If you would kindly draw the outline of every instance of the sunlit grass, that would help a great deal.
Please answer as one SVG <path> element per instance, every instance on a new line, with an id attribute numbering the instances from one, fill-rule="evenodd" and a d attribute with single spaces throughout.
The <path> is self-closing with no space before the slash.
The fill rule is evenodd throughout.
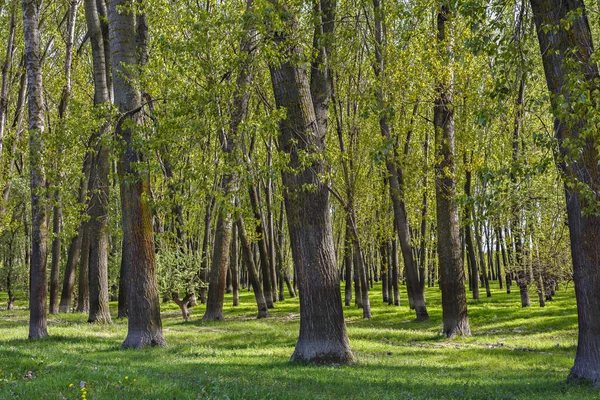
<path id="1" fill-rule="evenodd" d="M 380 288 L 377 284 L 371 295 L 373 320 L 362 321 L 362 311 L 354 307 L 345 307 L 345 313 L 350 341 L 358 361 L 355 365 L 318 367 L 288 363 L 298 335 L 299 315 L 297 298 L 278 303 L 269 320 L 255 320 L 255 305 L 251 292 L 242 291 L 238 308 L 231 307 L 231 296 L 226 297 L 226 322 L 200 323 L 204 305 L 192 309 L 192 321 L 184 323 L 177 307 L 172 303 L 162 305 L 163 324 L 168 347 L 135 351 L 118 349 L 126 334 L 126 321 L 116 320 L 111 326 L 89 325 L 82 314 L 61 314 L 49 317 L 50 338 L 33 342 L 27 340 L 27 310 L 23 301 L 17 302 L 17 310 L 0 309 L 0 398 L 45 399 L 81 399 L 83 394 L 89 399 L 141 399 L 252 398 L 299 399 L 336 398 L 527 399 L 567 399 L 598 398 L 600 393 L 589 386 L 574 386 L 566 383 L 566 377 L 572 364 L 576 346 L 576 310 L 573 290 L 560 290 L 554 300 L 543 309 L 538 307 L 532 290 L 532 307 L 522 310 L 518 293 L 508 294 L 495 289 L 491 299 L 469 300 L 469 314 L 473 336 L 449 341 L 442 337 L 440 295 L 437 288 L 427 290 L 427 301 L 431 320 L 416 323 L 403 295 L 401 308 L 385 305 L 381 301 Z M 6 305 L 6 294 L 0 293 L 0 304 Z"/>

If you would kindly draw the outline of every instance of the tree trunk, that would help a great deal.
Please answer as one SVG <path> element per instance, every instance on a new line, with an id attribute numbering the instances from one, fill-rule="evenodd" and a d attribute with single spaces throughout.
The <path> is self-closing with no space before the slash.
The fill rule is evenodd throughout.
<path id="1" fill-rule="evenodd" d="M 437 84 L 436 90 L 437 94 L 434 105 L 434 119 L 436 154 L 436 201 L 438 232 L 438 248 L 440 283 L 442 294 L 443 333 L 450 338 L 458 335 L 470 335 L 464 279 L 464 272 L 460 246 L 458 208 L 456 202 L 455 158 L 454 141 L 454 116 L 452 100 L 452 72 L 445 68 Z M 443 60 L 451 49 L 447 23 L 449 16 L 449 8 L 443 4 L 437 15 L 437 41 L 439 48 L 440 56 Z"/>
<path id="2" fill-rule="evenodd" d="M 86 223 L 81 221 L 77 230 L 76 236 L 72 238 L 67 253 L 67 259 L 59 308 L 59 312 L 68 312 L 71 310 L 72 296 L 75 284 L 76 267 L 81 253 L 83 233 L 85 228 Z M 78 206 L 83 208 L 87 201 L 88 186 L 90 175 L 91 156 L 86 155 L 83 162 L 82 173 L 80 180 L 78 195 Z"/>
<path id="3" fill-rule="evenodd" d="M 60 236 L 61 232 L 62 216 L 62 208 L 60 196 L 60 193 L 57 189 L 54 193 L 53 222 L 53 229 L 52 252 L 50 279 L 50 289 L 49 314 L 57 314 L 59 311 L 59 298 L 60 266 L 61 244 L 61 240 Z"/>
<path id="4" fill-rule="evenodd" d="M 250 184 L 249 189 L 249 197 L 254 216 L 257 221 L 256 228 L 256 233 L 258 237 L 257 245 L 258 245 L 260 260 L 260 266 L 262 277 L 263 292 L 269 308 L 274 308 L 274 296 L 271 272 L 272 270 L 267 241 L 264 219 L 263 215 L 260 209 L 260 201 L 258 196 L 257 185 L 253 184 Z"/>
<path id="5" fill-rule="evenodd" d="M 388 276 L 389 266 L 387 263 L 386 247 L 384 242 L 380 239 L 379 249 L 380 251 L 380 269 L 381 273 L 380 273 L 382 285 L 382 302 L 387 303 L 390 295 L 388 289 Z"/>
<path id="6" fill-rule="evenodd" d="M 470 169 L 466 169 L 466 177 L 464 187 L 465 194 L 468 198 L 468 199 L 463 211 L 464 215 L 464 235 L 465 247 L 467 254 L 469 273 L 469 284 L 472 294 L 473 299 L 479 299 L 480 295 L 478 281 L 479 274 L 478 267 L 475 255 L 475 247 L 473 242 L 472 233 L 473 218 L 471 191 L 471 173 Z"/>
<path id="7" fill-rule="evenodd" d="M 496 254 L 495 254 L 497 270 L 497 275 L 499 283 L 499 288 L 503 290 L 503 281 L 501 267 L 500 255 L 501 251 L 501 238 L 499 234 L 499 229 L 495 229 L 496 237 Z"/>
<path id="8" fill-rule="evenodd" d="M 122 345 L 123 348 L 143 348 L 149 346 L 166 346 L 163 335 L 156 275 L 154 242 L 151 218 L 152 214 L 148 200 L 150 196 L 148 179 L 135 167 L 141 159 L 136 146 L 137 141 L 133 127 L 138 123 L 137 115 L 141 107 L 141 96 L 137 83 L 137 73 L 139 65 L 138 55 L 145 53 L 137 38 L 142 37 L 147 25 L 138 23 L 143 14 L 139 14 L 136 33 L 136 17 L 125 0 L 111 0 L 108 9 L 108 17 L 114 88 L 115 104 L 121 114 L 116 127 L 116 134 L 123 140 L 124 148 L 119 157 L 118 169 L 121 189 L 121 197 L 123 229 L 123 240 L 128 242 L 123 248 L 123 256 L 131 268 L 129 298 L 128 334 Z"/>
<path id="9" fill-rule="evenodd" d="M 392 280 L 393 296 L 393 303 L 396 307 L 400 305 L 399 277 L 399 265 L 397 243 L 397 237 L 392 242 L 392 277 L 391 275 Z M 422 268 L 424 269 L 424 265 Z"/>
<path id="10" fill-rule="evenodd" d="M 300 331 L 297 344 L 291 360 L 298 362 L 331 363 L 345 364 L 354 360 L 350 347 L 343 314 L 330 212 L 328 187 L 321 179 L 326 167 L 319 155 L 324 152 L 329 92 L 328 79 L 321 79 L 315 71 L 321 72 L 327 77 L 327 49 L 319 49 L 318 53 L 322 59 L 321 68 L 313 69 L 311 85 L 304 67 L 295 63 L 302 58 L 302 48 L 288 43 L 283 32 L 275 32 L 274 37 L 275 44 L 285 56 L 281 62 L 271 66 L 271 77 L 277 109 L 286 109 L 286 117 L 280 121 L 279 147 L 289 156 L 288 166 L 282 172 L 282 180 L 285 188 L 284 195 L 293 259 L 297 273 L 300 302 Z M 316 25 L 316 35 L 333 32 L 335 1 L 321 0 L 317 3 L 321 12 Z M 285 29 L 296 29 L 297 21 L 293 13 L 288 14 L 290 5 L 284 5 L 274 0 L 270 0 L 276 10 L 292 16 L 284 20 L 288 25 Z M 310 157 L 308 162 L 300 160 L 301 155 Z M 327 41 L 317 40 L 321 44 Z"/>
<path id="11" fill-rule="evenodd" d="M 232 284 L 233 300 L 233 306 L 239 306 L 239 282 L 238 259 L 238 237 L 236 225 L 234 224 L 232 227 L 232 235 L 230 255 L 230 267 Z"/>
<path id="12" fill-rule="evenodd" d="M 418 270 L 413 255 L 406 206 L 404 199 L 404 186 L 402 169 L 397 168 L 393 157 L 386 157 L 386 165 L 389 175 L 388 179 L 394 214 L 395 229 L 400 241 L 400 245 L 404 261 L 407 285 L 407 289 L 416 313 L 417 321 L 427 320 L 429 317 L 425 303 L 424 293 L 419 282 Z M 376 63 L 374 63 L 375 75 L 379 80 L 376 92 L 378 107 L 380 111 L 379 123 L 381 134 L 387 141 L 391 141 L 391 136 L 388 118 L 389 114 L 383 110 L 386 106 L 383 89 L 384 82 L 382 81 L 385 65 L 382 52 L 384 31 L 383 22 L 383 12 L 381 6 L 381 0 L 373 0 L 374 9 L 375 35 L 376 44 L 375 49 Z"/>
<path id="13" fill-rule="evenodd" d="M 486 268 L 486 262 L 484 257 L 483 252 L 482 240 L 480 232 L 481 232 L 480 227 L 476 219 L 474 222 L 474 226 L 476 230 L 476 237 L 477 245 L 481 268 L 482 275 L 484 284 L 486 291 L 486 297 L 491 297 L 491 293 L 488 276 L 488 272 Z"/>
<path id="14" fill-rule="evenodd" d="M 201 304 L 206 304 L 207 289 L 208 283 L 208 269 L 209 271 L 208 263 L 209 259 L 208 254 L 209 240 L 211 232 L 211 223 L 213 211 L 216 204 L 216 200 L 214 196 L 211 196 L 210 201 L 208 201 L 205 212 L 204 223 L 204 230 L 201 254 L 201 260 L 199 273 L 201 286 L 200 291 L 200 298 Z"/>
<path id="15" fill-rule="evenodd" d="M 590 59 L 594 52 L 591 34 L 584 3 L 580 0 L 552 1 L 531 0 L 548 88 L 550 92 L 555 119 L 554 128 L 561 155 L 557 162 L 566 177 L 565 189 L 567 212 L 578 314 L 579 335 L 576 356 L 569 378 L 574 381 L 591 380 L 595 386 L 600 385 L 600 290 L 600 242 L 597 235 L 600 230 L 600 218 L 596 212 L 589 212 L 596 204 L 590 204 L 589 197 L 581 194 L 579 187 L 583 185 L 594 194 L 599 191 L 600 175 L 597 147 L 597 139 L 581 132 L 588 121 L 571 117 L 572 109 L 571 99 L 582 95 L 569 83 L 574 76 L 586 83 L 585 93 L 592 93 L 597 87 L 599 76 L 596 64 Z M 561 112 L 561 106 L 566 106 L 569 111 Z M 553 26 L 548 31 L 545 26 Z"/>
<path id="16" fill-rule="evenodd" d="M 344 243 L 344 254 L 345 276 L 345 306 L 350 306 L 352 301 L 352 290 L 353 270 L 352 249 L 351 232 L 350 227 L 347 220 L 346 225 L 346 231 Z"/>
<path id="17" fill-rule="evenodd" d="M 247 265 L 249 282 L 251 282 L 258 309 L 258 319 L 269 317 L 268 307 L 260 284 L 257 270 L 254 261 L 252 249 L 249 240 L 248 240 L 244 224 L 242 217 L 238 217 L 236 224 L 241 243 L 242 255 L 245 264 Z"/>
<path id="18" fill-rule="evenodd" d="M 229 250 L 231 239 L 232 222 L 230 212 L 231 205 L 224 205 L 222 210 L 219 210 L 217 221 L 215 240 L 211 268 L 209 278 L 208 297 L 206 309 L 202 321 L 217 321 L 224 320 L 223 309 L 224 296 L 226 287 L 226 277 L 229 264 Z M 223 177 L 222 189 L 230 185 L 230 177 Z M 230 197 L 229 202 L 234 200 Z"/>
<path id="19" fill-rule="evenodd" d="M 105 143 L 109 128 L 109 123 L 105 122 L 99 132 L 92 135 L 93 155 L 90 181 L 91 197 L 89 207 L 90 244 L 89 267 L 90 312 L 88 322 L 111 323 L 108 293 L 108 232 L 110 152 L 109 148 Z M 95 0 L 85 0 L 86 20 L 92 49 L 94 84 L 94 106 L 97 107 L 110 102 L 107 80 L 107 73 L 104 46 L 105 42 L 102 33 L 100 19 Z"/>
<path id="20" fill-rule="evenodd" d="M 180 307 L 184 321 L 188 321 L 190 317 L 189 307 L 191 299 L 192 299 L 193 295 L 193 293 L 186 293 L 186 295 L 182 300 L 180 297 L 179 293 L 174 291 L 171 295 L 174 302 Z"/>
<path id="21" fill-rule="evenodd" d="M 89 263 L 90 241 L 90 227 L 89 221 L 84 223 L 82 230 L 83 231 L 80 260 L 79 265 L 78 294 L 78 302 L 77 311 L 83 313 L 89 313 Z"/>
<path id="22" fill-rule="evenodd" d="M 122 251 L 122 255 L 120 264 L 119 281 L 118 308 L 117 318 L 125 318 L 128 316 L 129 308 L 129 288 L 131 284 L 131 269 L 127 263 L 127 258 L 122 256 L 129 251 L 125 248 L 128 242 L 122 241 L 121 246 Z"/>
<path id="23" fill-rule="evenodd" d="M 22 0 L 23 10 L 26 66 L 28 85 L 28 118 L 31 190 L 31 204 L 32 216 L 30 278 L 30 302 L 29 339 L 39 339 L 48 335 L 47 326 L 47 309 L 46 305 L 47 291 L 46 258 L 47 254 L 47 209 L 46 176 L 44 166 L 44 143 L 43 139 L 44 127 L 44 110 L 40 44 L 39 18 L 41 5 L 37 1 L 31 0 Z"/>

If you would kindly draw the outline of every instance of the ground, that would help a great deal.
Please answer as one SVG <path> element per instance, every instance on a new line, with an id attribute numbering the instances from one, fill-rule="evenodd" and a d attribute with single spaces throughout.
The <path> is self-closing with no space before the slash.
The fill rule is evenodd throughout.
<path id="1" fill-rule="evenodd" d="M 120 345 L 126 335 L 126 321 L 116 320 L 116 304 L 111 303 L 115 323 L 109 326 L 89 325 L 82 314 L 61 314 L 49 317 L 49 338 L 34 342 L 27 340 L 27 313 L 24 301 L 18 301 L 16 310 L 6 311 L 6 293 L 0 295 L 0 360 L 0 399 L 203 399 L 525 399 L 573 399 L 600 398 L 600 392 L 589 385 L 573 385 L 565 382 L 576 350 L 577 324 L 574 291 L 563 284 L 554 300 L 541 309 L 534 301 L 531 308 L 521 309 L 518 290 L 510 296 L 497 288 L 491 299 L 469 300 L 469 315 L 473 337 L 449 340 L 442 337 L 440 294 L 437 288 L 427 289 L 427 303 L 431 319 L 426 322 L 415 322 L 403 295 L 401 307 L 383 305 L 377 283 L 371 294 L 373 320 L 363 321 L 361 311 L 353 306 L 344 308 L 352 349 L 357 357 L 357 363 L 349 366 L 326 366 L 296 365 L 288 363 L 298 334 L 299 314 L 297 298 L 277 303 L 270 319 L 257 320 L 252 292 L 242 291 L 239 307 L 231 307 L 231 294 L 226 297 L 225 322 L 200 323 L 204 306 L 193 307 L 191 322 L 183 322 L 180 311 L 173 303 L 161 305 L 165 337 L 169 347 L 143 350 L 120 350 Z M 532 300 L 537 298 L 532 288 Z"/>

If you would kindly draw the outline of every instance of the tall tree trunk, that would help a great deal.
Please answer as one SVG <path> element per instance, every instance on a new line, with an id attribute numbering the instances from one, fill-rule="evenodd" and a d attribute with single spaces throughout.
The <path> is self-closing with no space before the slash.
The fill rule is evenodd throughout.
<path id="1" fill-rule="evenodd" d="M 456 202 L 455 154 L 454 145 L 454 116 L 452 100 L 452 73 L 449 68 L 445 68 L 438 80 L 436 89 L 437 95 L 434 105 L 434 119 L 436 154 L 436 194 L 436 201 L 438 232 L 438 248 L 440 283 L 442 294 L 443 333 L 449 338 L 459 335 L 470 336 L 470 327 L 468 319 L 463 264 L 460 248 L 458 208 Z M 444 60 L 451 49 L 448 21 L 450 11 L 447 5 L 443 4 L 438 11 L 437 20 L 437 41 L 440 57 Z"/>
<path id="2" fill-rule="evenodd" d="M 513 216 L 511 220 L 511 230 L 515 253 L 514 258 L 517 275 L 517 284 L 519 285 L 522 307 L 527 307 L 531 304 L 528 291 L 529 277 L 526 268 L 526 264 L 523 259 L 523 247 L 521 231 L 520 205 L 516 202 L 513 205 Z M 521 123 L 523 111 L 524 99 L 525 75 L 523 72 L 519 72 L 519 89 L 516 101 L 516 108 L 513 131 L 512 144 L 512 155 L 513 163 L 517 164 L 519 161 L 519 150 Z M 515 187 L 517 191 L 517 177 L 511 174 L 511 179 Z"/>
<path id="3" fill-rule="evenodd" d="M 584 93 L 593 93 L 599 78 L 597 66 L 591 59 L 594 52 L 591 34 L 583 0 L 551 1 L 531 0 L 548 88 L 551 94 L 552 105 L 555 117 L 554 132 L 559 144 L 561 156 L 557 162 L 566 177 L 565 189 L 576 297 L 577 302 L 579 334 L 575 360 L 569 376 L 571 380 L 590 380 L 596 385 L 600 385 L 600 290 L 600 242 L 597 235 L 600 230 L 600 217 L 595 212 L 584 212 L 597 205 L 590 204 L 589 197 L 581 195 L 579 187 L 584 184 L 593 194 L 599 191 L 600 175 L 597 147 L 597 138 L 582 133 L 586 120 L 571 117 L 572 107 L 571 100 L 582 94 L 566 81 L 575 75 L 588 84 Z M 561 106 L 567 106 L 567 113 L 561 111 Z M 552 30 L 547 30 L 546 26 L 553 26 Z"/>
<path id="4" fill-rule="evenodd" d="M 129 298 L 128 334 L 121 347 L 143 348 L 149 346 L 166 346 L 163 335 L 156 275 L 155 256 L 150 204 L 149 184 L 148 179 L 136 167 L 140 160 L 133 127 L 139 122 L 137 115 L 141 108 L 141 95 L 137 84 L 138 56 L 145 54 L 144 43 L 134 40 L 144 36 L 147 26 L 139 21 L 143 14 L 139 14 L 136 33 L 136 17 L 126 0 L 111 0 L 108 9 L 108 17 L 111 55 L 114 86 L 115 104 L 121 114 L 116 127 L 116 134 L 123 140 L 124 149 L 119 156 L 118 170 L 120 179 L 123 229 L 123 241 L 130 241 L 123 248 L 123 255 L 131 268 Z"/>
<path id="5" fill-rule="evenodd" d="M 108 122 L 104 122 L 99 132 L 92 135 L 93 154 L 90 181 L 91 197 L 89 207 L 90 246 L 89 255 L 89 274 L 90 308 L 88 322 L 111 323 L 108 293 L 108 232 L 110 154 L 109 148 L 106 144 L 106 138 L 109 128 Z M 92 49 L 94 84 L 94 106 L 99 107 L 110 102 L 107 80 L 107 72 L 104 47 L 105 43 L 102 33 L 101 23 L 96 0 L 85 0 L 86 20 Z"/>
<path id="6" fill-rule="evenodd" d="M 302 48 L 287 42 L 287 33 L 277 32 L 273 35 L 275 43 L 285 57 L 281 62 L 271 66 L 271 78 L 277 108 L 287 110 L 286 117 L 280 121 L 279 147 L 290 157 L 287 168 L 282 171 L 282 180 L 285 188 L 284 195 L 293 259 L 297 273 L 300 302 L 300 331 L 297 345 L 290 360 L 300 362 L 331 363 L 347 363 L 354 360 L 350 347 L 343 314 L 330 212 L 328 186 L 320 179 L 325 171 L 324 161 L 318 156 L 324 152 L 329 94 L 327 59 L 329 53 L 327 47 L 317 49 L 321 63 L 321 68 L 313 68 L 310 83 L 305 67 L 297 62 L 302 58 Z M 315 35 L 323 35 L 333 32 L 335 1 L 319 0 L 320 12 L 316 24 Z M 291 16 L 286 21 L 285 31 L 294 31 L 298 21 L 289 11 L 291 6 L 270 0 L 276 10 Z M 311 157 L 308 163 L 301 161 L 301 154 Z M 329 41 L 316 40 L 323 44 Z"/>
<path id="7" fill-rule="evenodd" d="M 30 168 L 31 184 L 31 207 L 32 213 L 30 279 L 30 304 L 29 339 L 39 339 L 48 335 L 47 326 L 47 309 L 46 305 L 47 291 L 46 259 L 47 253 L 47 206 L 46 177 L 44 165 L 44 154 L 45 150 L 43 137 L 44 131 L 43 112 L 44 106 L 40 46 L 40 35 L 39 26 L 40 4 L 34 0 L 22 0 L 23 11 L 27 77 L 28 83 L 28 117 Z"/>
<path id="8" fill-rule="evenodd" d="M 404 197 L 403 171 L 397 167 L 393 157 L 386 157 L 386 166 L 389 176 L 390 191 L 394 213 L 395 229 L 400 241 L 400 245 L 403 256 L 408 289 L 416 314 L 416 320 L 421 321 L 429 318 L 425 302 L 424 293 L 419 282 L 418 272 L 412 249 L 407 213 Z M 389 122 L 389 113 L 384 111 L 386 107 L 383 88 L 383 77 L 385 64 L 383 56 L 384 35 L 383 18 L 383 13 L 380 0 L 373 0 L 374 10 L 375 36 L 376 43 L 375 50 L 376 62 L 374 66 L 375 75 L 379 79 L 376 92 L 378 107 L 380 111 L 379 125 L 382 136 L 387 140 L 391 142 L 391 136 Z"/>
<path id="9" fill-rule="evenodd" d="M 54 314 L 59 312 L 59 283 L 60 261 L 62 242 L 61 237 L 62 215 L 62 195 L 60 190 L 63 178 L 62 167 L 62 156 L 64 144 L 59 137 L 57 160 L 56 165 L 57 169 L 56 188 L 54 192 L 53 223 L 52 257 L 51 268 L 50 301 L 50 313 Z M 58 109 L 58 115 L 60 128 L 61 132 L 65 130 L 68 111 L 68 104 L 71 92 L 71 74 L 75 29 L 75 22 L 78 5 L 78 1 L 70 0 L 69 9 L 67 15 L 67 34 L 65 40 L 65 58 L 64 65 L 65 83 L 63 87 Z"/>

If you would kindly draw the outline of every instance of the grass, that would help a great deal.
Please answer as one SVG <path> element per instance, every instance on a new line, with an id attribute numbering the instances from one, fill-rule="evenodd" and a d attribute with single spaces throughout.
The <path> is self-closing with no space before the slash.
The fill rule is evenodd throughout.
<path id="1" fill-rule="evenodd" d="M 354 307 L 344 307 L 350 342 L 359 362 L 350 366 L 327 366 L 297 365 L 287 362 L 293 351 L 299 328 L 298 300 L 293 298 L 277 303 L 270 319 L 256 321 L 253 295 L 245 290 L 241 294 L 239 307 L 230 307 L 231 296 L 226 297 L 226 322 L 201 323 L 204 306 L 193 307 L 191 322 L 183 322 L 178 308 L 172 303 L 162 305 L 163 326 L 168 347 L 142 350 L 119 350 L 120 345 L 126 334 L 126 321 L 116 321 L 111 326 L 89 325 L 82 314 L 61 314 L 49 317 L 49 339 L 29 341 L 25 302 L 17 302 L 17 310 L 0 309 L 0 399 L 205 399 L 339 399 L 575 399 L 598 398 L 600 393 L 589 385 L 573 385 L 565 382 L 576 350 L 577 319 L 573 289 L 560 290 L 554 300 L 542 309 L 533 302 L 535 293 L 532 289 L 532 307 L 522 310 L 518 292 L 510 295 L 494 289 L 492 299 L 469 300 L 469 314 L 473 336 L 449 341 L 441 336 L 441 300 L 438 288 L 428 289 L 427 298 L 431 320 L 419 323 L 413 321 L 414 315 L 405 304 L 400 307 L 383 305 L 377 284 L 371 295 L 373 320 L 363 321 L 362 312 Z M 0 304 L 6 305 L 6 293 L 0 293 Z"/>

